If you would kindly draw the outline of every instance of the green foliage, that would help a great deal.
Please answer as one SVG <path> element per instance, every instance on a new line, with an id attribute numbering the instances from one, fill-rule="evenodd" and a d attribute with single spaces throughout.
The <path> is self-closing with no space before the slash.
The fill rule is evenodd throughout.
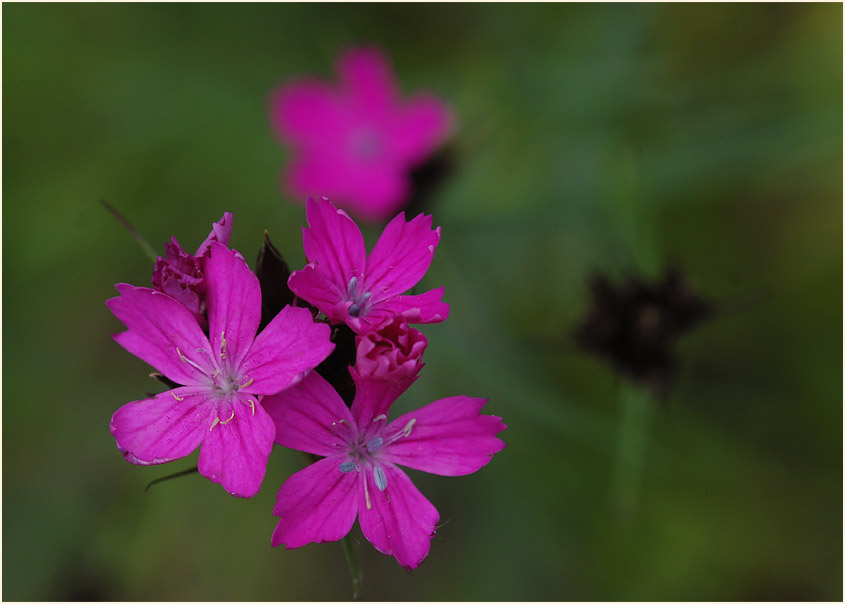
<path id="1" fill-rule="evenodd" d="M 413 475 L 444 519 L 426 563 L 409 575 L 391 560 L 358 543 L 362 598 L 381 600 L 838 600 L 842 599 L 842 6 L 835 4 L 655 5 L 467 4 L 7 4 L 3 5 L 3 598 L 7 600 L 341 600 L 351 593 L 342 547 L 318 544 L 292 551 L 269 548 L 275 492 L 302 462 L 297 452 L 276 450 L 261 493 L 252 500 L 236 500 L 197 475 L 168 481 L 144 493 L 147 482 L 194 465 L 195 457 L 161 467 L 130 467 L 115 449 L 107 424 L 118 406 L 158 388 L 147 367 L 108 338 L 121 327 L 103 305 L 115 282 L 146 283 L 153 267 L 137 244 L 98 202 L 102 198 L 117 208 L 160 253 L 171 234 L 192 250 L 226 209 L 236 215 L 232 242 L 252 263 L 262 246 L 264 228 L 293 270 L 301 266 L 304 209 L 280 192 L 277 179 L 286 154 L 273 139 L 266 115 L 268 94 L 279 82 L 302 73 L 331 74 L 333 53 L 349 44 L 376 42 L 391 54 L 405 91 L 427 86 L 453 104 L 460 119 L 456 169 L 431 208 L 444 236 L 424 286 L 445 285 L 451 319 L 425 330 L 431 341 L 422 378 L 398 404 L 404 409 L 457 393 L 491 398 L 487 411 L 505 418 L 507 449 L 476 475 L 460 479 Z M 619 459 L 619 386 L 609 367 L 576 351 L 570 334 L 588 299 L 585 279 L 590 271 L 659 273 L 667 262 L 680 264 L 697 288 L 730 309 L 681 340 L 684 368 L 668 402 L 651 410 L 642 448 L 636 507 L 622 517 L 616 511 Z"/>

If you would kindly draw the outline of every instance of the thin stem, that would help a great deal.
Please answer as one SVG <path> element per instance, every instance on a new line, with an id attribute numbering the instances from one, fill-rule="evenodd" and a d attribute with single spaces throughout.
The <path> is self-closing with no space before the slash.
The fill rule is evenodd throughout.
<path id="1" fill-rule="evenodd" d="M 156 262 L 158 257 L 154 249 L 132 225 L 125 217 L 106 201 L 101 199 L 100 202 L 130 233 L 138 242 L 148 257 L 150 257 L 153 262 Z"/>
<path id="2" fill-rule="evenodd" d="M 619 519 L 629 519 L 636 510 L 642 483 L 653 412 L 656 402 L 648 391 L 633 384 L 621 382 L 619 391 L 620 411 L 619 430 L 612 482 L 612 502 Z"/>
<path id="3" fill-rule="evenodd" d="M 346 558 L 352 581 L 353 591 L 353 599 L 358 600 L 360 584 L 361 583 L 357 560 L 353 547 L 350 534 L 347 534 L 341 541 Z"/>
<path id="4" fill-rule="evenodd" d="M 186 470 L 165 476 L 154 480 L 149 483 L 145 488 L 146 493 L 150 487 L 155 484 L 161 482 L 171 479 L 198 472 L 198 467 L 194 467 Z"/>

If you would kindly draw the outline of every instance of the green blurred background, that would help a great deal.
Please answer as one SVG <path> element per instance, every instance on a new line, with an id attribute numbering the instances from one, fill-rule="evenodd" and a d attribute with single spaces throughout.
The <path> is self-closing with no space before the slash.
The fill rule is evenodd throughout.
<path id="1" fill-rule="evenodd" d="M 156 388 L 145 365 L 110 340 L 120 326 L 103 305 L 117 282 L 147 283 L 153 266 L 98 199 L 119 208 L 160 252 L 172 234 L 192 251 L 226 209 L 236 214 L 232 244 L 253 261 L 265 228 L 294 268 L 304 264 L 300 232 L 305 212 L 278 189 L 285 152 L 273 139 L 266 113 L 269 91 L 288 78 L 310 72 L 330 79 L 334 53 L 353 44 L 378 43 L 391 55 L 404 92 L 428 87 L 452 104 L 460 119 L 455 170 L 429 207 L 444 235 L 423 287 L 445 286 L 451 319 L 422 329 L 430 339 L 423 376 L 398 405 L 402 411 L 454 393 L 491 398 L 486 411 L 504 417 L 508 448 L 476 475 L 455 479 L 412 473 L 415 482 L 440 511 L 442 523 L 427 561 L 410 575 L 352 531 L 364 576 L 362 598 L 388 600 L 842 600 L 842 8 L 841 4 L 713 5 L 449 5 L 3 4 L 3 600 L 344 600 L 352 593 L 341 545 L 323 544 L 287 551 L 269 546 L 276 490 L 303 462 L 298 452 L 276 449 L 260 495 L 241 501 L 196 474 L 143 490 L 148 481 L 194 465 L 195 457 L 156 468 L 126 464 L 107 429 L 116 408 Z M 570 333 L 589 301 L 585 278 L 590 272 L 658 274 L 667 263 L 678 264 L 698 290 L 730 309 L 682 339 L 683 370 L 665 405 L 647 406 L 603 364 L 575 350 Z"/>

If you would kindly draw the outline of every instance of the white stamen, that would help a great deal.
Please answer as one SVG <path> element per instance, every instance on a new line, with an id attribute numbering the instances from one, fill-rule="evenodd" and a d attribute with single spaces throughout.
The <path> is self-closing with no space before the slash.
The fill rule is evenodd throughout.
<path id="1" fill-rule="evenodd" d="M 367 486 L 367 480 L 365 475 L 363 482 L 364 483 L 364 487 L 365 499 L 366 507 L 369 511 L 372 508 L 370 499 Z"/>
<path id="2" fill-rule="evenodd" d="M 411 431 L 413 427 L 416 422 L 416 418 L 413 418 L 406 424 L 402 431 L 402 434 L 406 437 L 410 436 Z"/>
<path id="3" fill-rule="evenodd" d="M 181 352 L 177 346 L 176 348 L 176 352 L 180 359 L 181 360 L 187 363 L 203 373 L 205 373 L 205 371 L 195 363 L 192 361 L 183 356 Z"/>

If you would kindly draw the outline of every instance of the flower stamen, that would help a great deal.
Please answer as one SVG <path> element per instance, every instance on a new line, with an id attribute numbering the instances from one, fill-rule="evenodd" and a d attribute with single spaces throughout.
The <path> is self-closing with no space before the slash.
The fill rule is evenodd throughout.
<path id="1" fill-rule="evenodd" d="M 382 467 L 376 466 L 374 469 L 374 477 L 375 483 L 379 491 L 384 491 L 387 486 L 387 482 L 386 475 Z"/>
<path id="2" fill-rule="evenodd" d="M 194 362 L 187 358 L 183 356 L 179 348 L 180 347 L 176 347 L 176 352 L 180 359 L 205 374 L 205 371 Z"/>

